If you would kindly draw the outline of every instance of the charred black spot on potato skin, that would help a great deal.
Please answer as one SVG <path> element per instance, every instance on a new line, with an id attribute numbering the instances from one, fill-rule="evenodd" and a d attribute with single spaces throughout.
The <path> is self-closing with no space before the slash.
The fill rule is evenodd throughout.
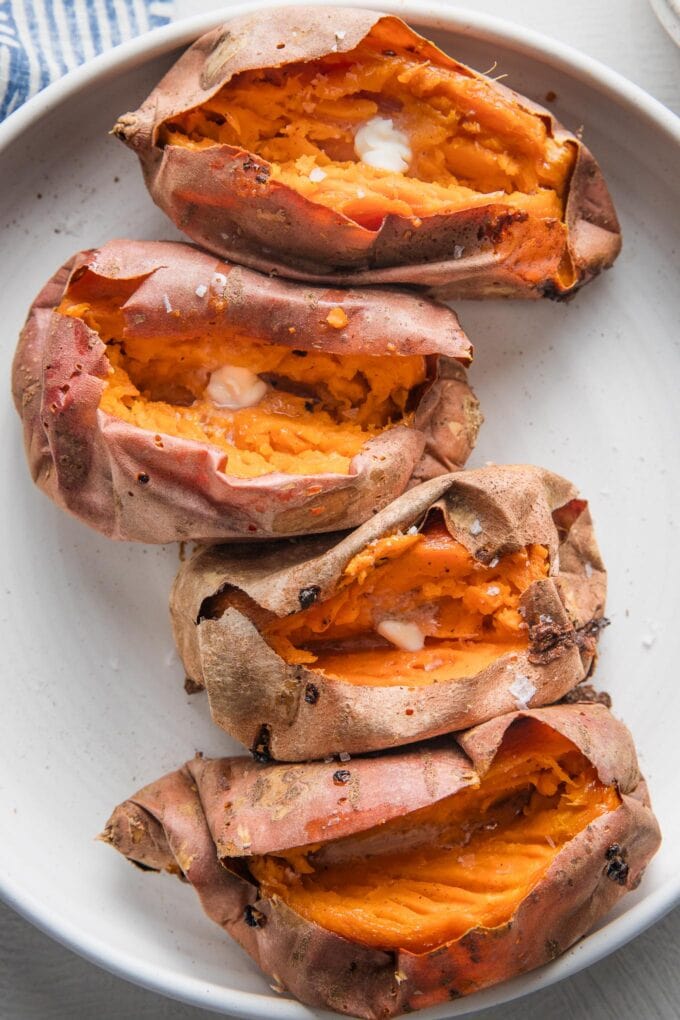
<path id="1" fill-rule="evenodd" d="M 589 621 L 581 627 L 576 629 L 576 643 L 580 647 L 587 643 L 589 638 L 597 637 L 601 631 L 610 625 L 611 621 L 606 617 L 601 617 Z"/>
<path id="2" fill-rule="evenodd" d="M 598 691 L 592 684 L 580 684 L 565 694 L 559 703 L 564 704 L 601 704 L 608 708 L 612 707 L 612 698 L 606 691 Z"/>
<path id="3" fill-rule="evenodd" d="M 308 353 L 306 350 L 292 349 L 292 354 L 297 357 L 302 358 L 307 357 Z"/>
<path id="4" fill-rule="evenodd" d="M 319 697 L 319 690 L 312 682 L 306 685 L 304 697 L 305 702 L 311 705 L 317 704 Z"/>
<path id="5" fill-rule="evenodd" d="M 141 472 L 137 474 L 137 481 L 141 484 L 145 485 L 149 483 L 151 477 L 145 472 Z"/>
<path id="6" fill-rule="evenodd" d="M 531 624 L 529 628 L 530 640 L 529 661 L 535 664 L 545 664 L 559 657 L 565 649 L 575 646 L 582 652 L 594 655 L 600 631 L 611 624 L 607 618 L 601 617 L 589 621 L 580 628 L 572 629 L 571 625 L 557 627 L 553 623 L 541 622 Z M 586 697 L 577 700 L 593 700 Z"/>
<path id="7" fill-rule="evenodd" d="M 255 171 L 254 176 L 256 182 L 262 184 L 267 183 L 270 175 L 270 169 L 265 165 L 258 164 L 258 163 L 250 158 L 247 158 L 242 165 L 242 169 L 247 172 L 251 171 Z"/>
<path id="8" fill-rule="evenodd" d="M 255 742 L 250 750 L 253 757 L 257 762 L 264 764 L 270 763 L 273 760 L 270 751 L 270 743 L 271 735 L 269 726 L 263 724 L 260 728 Z"/>
<path id="9" fill-rule="evenodd" d="M 525 222 L 528 218 L 528 212 L 521 210 L 518 210 L 510 212 L 504 213 L 479 227 L 477 235 L 478 240 L 487 240 L 494 244 L 500 243 L 506 233 L 514 224 Z"/>
<path id="10" fill-rule="evenodd" d="M 298 598 L 300 605 L 303 610 L 311 607 L 318 599 L 322 589 L 317 585 L 311 585 L 299 590 Z"/>
<path id="11" fill-rule="evenodd" d="M 197 693 L 203 690 L 203 687 L 188 676 L 186 676 L 184 683 L 184 689 L 187 694 L 190 695 Z"/>
<path id="12" fill-rule="evenodd" d="M 251 905 L 246 905 L 243 914 L 243 919 L 247 926 L 254 928 L 260 928 L 264 926 L 266 918 L 264 914 Z"/>
<path id="13" fill-rule="evenodd" d="M 625 850 L 617 843 L 613 843 L 606 849 L 605 856 L 608 862 L 605 871 L 606 877 L 620 885 L 625 886 L 629 873 L 629 866 L 625 859 L 626 854 Z"/>
<path id="14" fill-rule="evenodd" d="M 460 941 L 461 946 L 466 950 L 472 963 L 479 964 L 482 960 L 482 956 L 480 948 L 480 937 L 473 931 L 466 934 Z"/>
<path id="15" fill-rule="evenodd" d="M 394 57 L 396 56 L 396 52 L 390 49 L 387 49 L 382 51 L 382 55 L 388 57 Z"/>
<path id="16" fill-rule="evenodd" d="M 542 296 L 550 300 L 559 301 L 563 298 L 563 293 L 553 280 L 546 280 L 543 284 L 539 285 L 538 289 Z"/>
<path id="17" fill-rule="evenodd" d="M 351 779 L 351 774 L 349 770 L 345 769 L 339 769 L 334 772 L 333 777 L 333 782 L 337 785 L 345 785 Z"/>

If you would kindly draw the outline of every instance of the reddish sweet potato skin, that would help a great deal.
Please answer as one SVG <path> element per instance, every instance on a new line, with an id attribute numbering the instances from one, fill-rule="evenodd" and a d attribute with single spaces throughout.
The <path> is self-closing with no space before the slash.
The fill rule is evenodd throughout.
<path id="1" fill-rule="evenodd" d="M 225 263 L 186 244 L 121 240 L 75 256 L 52 277 L 32 305 L 15 354 L 12 379 L 15 404 L 23 423 L 26 452 L 33 480 L 56 503 L 111 538 L 154 543 L 261 538 L 334 530 L 359 524 L 415 480 L 461 467 L 472 449 L 481 418 L 462 366 L 471 359 L 471 347 L 453 312 L 442 305 L 394 290 L 374 291 L 302 286 Z M 104 412 L 98 407 L 109 368 L 104 345 L 83 320 L 54 312 L 73 277 L 93 294 L 135 281 L 137 289 L 124 303 L 125 336 L 195 336 L 203 324 L 220 315 L 226 324 L 270 342 L 298 348 L 369 354 L 425 354 L 430 376 L 411 426 L 399 425 L 368 441 L 350 466 L 350 473 L 303 476 L 275 473 L 250 480 L 228 476 L 220 469 L 224 451 L 195 441 L 144 431 Z M 349 322 L 337 330 L 325 320 L 333 307 L 342 307 Z"/>
<path id="2" fill-rule="evenodd" d="M 332 781 L 337 764 L 259 765 L 248 759 L 196 760 L 145 788 L 114 810 L 102 838 L 140 866 L 179 873 L 194 886 L 208 915 L 236 938 L 267 974 L 305 1003 L 372 1020 L 380 1020 L 474 992 L 551 961 L 584 935 L 626 891 L 636 888 L 661 839 L 628 730 L 601 705 L 569 705 L 509 714 L 453 738 L 351 762 L 347 767 L 355 775 L 351 801 Z M 595 766 L 603 782 L 617 784 L 622 805 L 599 818 L 565 846 L 507 924 L 495 929 L 476 928 L 455 941 L 422 955 L 370 949 L 340 937 L 302 918 L 280 901 L 263 899 L 247 869 L 248 855 L 299 845 L 300 834 L 312 823 L 310 839 L 319 842 L 366 829 L 395 816 L 440 800 L 485 774 L 507 729 L 527 718 L 536 718 L 573 741 Z M 326 823 L 330 816 L 338 817 L 340 829 Z M 395 767 L 402 782 L 394 782 Z"/>
<path id="3" fill-rule="evenodd" d="M 276 760 L 299 761 L 344 751 L 355 754 L 403 744 L 471 726 L 518 707 L 514 684 L 520 677 L 534 685 L 531 706 L 553 703 L 587 677 L 592 669 L 605 606 L 606 576 L 586 504 L 568 481 L 539 467 L 497 465 L 436 478 L 411 489 L 350 535 L 306 538 L 269 547 L 245 546 L 236 551 L 223 546 L 201 548 L 181 566 L 169 601 L 175 637 L 189 679 L 207 689 L 213 720 L 248 748 L 263 742 Z M 440 510 L 452 536 L 483 561 L 533 543 L 549 548 L 550 577 L 532 584 L 521 600 L 530 639 L 526 652 L 508 653 L 478 673 L 452 681 L 422 686 L 363 686 L 329 676 L 313 668 L 286 664 L 259 632 L 271 620 L 299 610 L 305 592 L 313 591 L 319 600 L 331 594 L 348 562 L 370 542 L 398 529 L 404 531 Z M 207 608 L 218 591 L 230 596 L 226 611 L 217 617 Z"/>
<path id="4" fill-rule="evenodd" d="M 566 251 L 575 270 L 573 283 L 561 282 L 557 271 L 564 244 L 550 237 L 558 223 L 551 220 L 533 229 L 522 212 L 497 203 L 478 208 L 428 217 L 416 223 L 413 218 L 389 214 L 375 232 L 269 178 L 269 164 L 255 155 L 224 144 L 197 151 L 157 143 L 158 130 L 165 121 L 204 102 L 241 71 L 318 59 L 331 52 L 348 52 L 376 27 L 383 33 L 385 47 L 409 46 L 435 65 L 456 68 L 476 78 L 485 77 L 451 59 L 396 18 L 360 9 L 297 7 L 279 10 L 275 20 L 262 12 L 235 18 L 206 34 L 187 50 L 138 110 L 120 118 L 113 132 L 138 154 L 152 198 L 188 236 L 210 250 L 244 264 L 292 278 L 330 283 L 407 283 L 423 287 L 439 297 L 566 297 L 613 263 L 621 247 L 620 226 L 600 169 L 591 152 L 544 108 L 494 82 L 494 89 L 544 120 L 557 140 L 569 142 L 577 151 L 565 208 Z M 538 257 L 534 230 L 541 231 L 545 257 Z"/>

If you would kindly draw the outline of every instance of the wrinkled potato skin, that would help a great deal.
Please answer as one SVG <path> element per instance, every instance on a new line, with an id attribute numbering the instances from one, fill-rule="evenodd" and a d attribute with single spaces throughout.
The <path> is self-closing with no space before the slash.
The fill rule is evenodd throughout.
<path id="1" fill-rule="evenodd" d="M 546 254 L 537 266 L 533 230 L 518 211 L 499 204 L 426 217 L 416 229 L 410 217 L 388 214 L 378 232 L 366 229 L 345 216 L 307 199 L 283 184 L 267 179 L 268 163 L 242 149 L 222 144 L 194 152 L 171 144 L 162 149 L 156 143 L 161 123 L 208 100 L 241 71 L 319 59 L 330 52 L 349 52 L 378 24 L 388 47 L 414 46 L 425 60 L 485 78 L 447 56 L 396 18 L 363 9 L 297 7 L 279 10 L 274 20 L 265 12 L 235 18 L 201 37 L 175 64 L 138 110 L 120 117 L 113 132 L 138 154 L 151 196 L 181 230 L 204 247 L 243 264 L 296 279 L 328 283 L 414 284 L 441 298 L 520 297 L 566 297 L 613 263 L 621 247 L 620 225 L 600 169 L 590 151 L 547 110 L 496 82 L 493 87 L 527 111 L 540 115 L 558 141 L 569 141 L 577 151 L 566 203 L 567 247 L 576 273 L 572 287 L 557 279 L 548 223 L 543 243 Z"/>
<path id="2" fill-rule="evenodd" d="M 466 995 L 539 966 L 555 958 L 586 933 L 626 891 L 636 888 L 661 839 L 628 730 L 600 705 L 570 705 L 513 713 L 452 738 L 367 759 L 353 759 L 348 768 L 356 773 L 352 804 L 342 803 L 331 776 L 337 764 L 259 765 L 248 759 L 197 760 L 145 788 L 114 810 L 102 838 L 140 866 L 182 874 L 195 888 L 207 914 L 237 940 L 272 979 L 307 1004 L 373 1020 L 379 1020 Z M 277 899 L 264 900 L 245 867 L 248 855 L 297 846 L 305 825 L 317 821 L 313 838 L 321 843 L 342 833 L 322 827 L 329 814 L 339 815 L 343 835 L 359 832 L 460 790 L 488 769 L 508 727 L 525 717 L 540 719 L 575 743 L 595 766 L 604 783 L 616 783 L 623 802 L 617 809 L 600 817 L 559 852 L 547 871 L 506 925 L 495 929 L 475 928 L 458 940 L 423 955 L 367 949 L 306 920 Z M 608 850 L 616 842 L 629 870 L 622 885 L 608 875 Z M 401 781 L 394 782 L 395 767 Z"/>
<path id="3" fill-rule="evenodd" d="M 33 480 L 55 502 L 110 538 L 155 543 L 277 537 L 345 528 L 361 523 L 415 480 L 462 467 L 472 449 L 481 420 L 476 399 L 466 383 L 463 365 L 471 360 L 471 347 L 452 310 L 412 294 L 392 290 L 372 291 L 303 286 L 227 264 L 186 244 L 119 240 L 73 257 L 45 286 L 31 308 L 16 351 L 12 379 L 15 404 L 23 423 L 26 453 Z M 82 320 L 55 313 L 72 275 L 83 275 L 92 292 L 111 281 L 139 281 L 139 286 L 125 304 L 125 336 L 194 335 L 197 327 L 221 314 L 227 324 L 268 341 L 297 348 L 380 355 L 390 353 L 389 342 L 398 353 L 426 355 L 430 376 L 411 426 L 399 425 L 369 440 L 350 464 L 350 473 L 300 476 L 275 473 L 252 479 L 230 477 L 220 470 L 225 452 L 210 445 L 142 430 L 98 409 L 109 366 L 103 342 Z M 217 273 L 227 279 L 215 295 L 226 304 L 222 309 L 194 292 L 209 283 Z M 346 328 L 334 329 L 325 320 L 331 308 L 342 307 L 349 320 Z M 165 297 L 181 316 L 167 314 Z"/>
<path id="4" fill-rule="evenodd" d="M 350 535 L 309 538 L 265 548 L 250 545 L 235 551 L 224 546 L 199 549 L 180 569 L 169 601 L 175 637 L 189 679 L 207 689 L 213 721 L 250 748 L 266 730 L 269 754 L 277 760 L 299 761 L 344 751 L 354 754 L 394 746 L 471 726 L 518 707 L 511 688 L 518 675 L 527 677 L 537 688 L 529 704 L 534 706 L 555 702 L 591 673 L 605 604 L 606 576 L 587 507 L 570 482 L 545 470 L 528 466 L 494 466 L 436 478 L 408 491 Z M 533 583 L 522 598 L 531 641 L 526 651 L 505 654 L 482 671 L 460 679 L 420 687 L 360 685 L 327 676 L 313 668 L 287 664 L 263 639 L 259 630 L 273 615 L 281 617 L 300 609 L 300 592 L 314 584 L 321 600 L 331 594 L 347 563 L 372 540 L 418 523 L 435 508 L 441 509 L 452 536 L 483 561 L 536 542 L 550 549 L 550 577 Z M 204 601 L 226 588 L 234 596 L 219 619 L 201 618 Z M 552 515 L 569 514 L 578 513 L 565 537 L 561 537 Z M 469 525 L 478 519 L 482 531 L 472 535 Z"/>

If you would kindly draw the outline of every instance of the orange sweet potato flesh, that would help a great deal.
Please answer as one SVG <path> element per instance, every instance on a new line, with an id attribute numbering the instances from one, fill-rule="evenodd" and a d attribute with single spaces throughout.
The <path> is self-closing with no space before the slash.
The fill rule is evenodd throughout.
<path id="1" fill-rule="evenodd" d="M 207 915 L 238 941 L 274 983 L 311 1006 L 371 1020 L 379 1020 L 448 1002 L 550 962 L 584 936 L 627 892 L 636 888 L 661 839 L 628 730 L 601 705 L 560 705 L 502 715 L 456 736 L 382 754 L 353 757 L 339 777 L 338 761 L 259 765 L 250 758 L 208 759 L 201 756 L 145 787 L 115 809 L 101 838 L 143 868 L 179 873 L 193 886 Z"/>
<path id="2" fill-rule="evenodd" d="M 360 525 L 414 481 L 458 469 L 469 456 L 482 418 L 462 367 L 471 361 L 472 348 L 451 308 L 393 288 L 378 290 L 302 286 L 229 263 L 187 244 L 119 239 L 76 254 L 54 273 L 34 300 L 19 339 L 12 367 L 13 398 L 22 422 L 27 461 L 35 483 L 60 506 L 111 538 L 155 543 L 277 537 L 335 531 Z M 227 386 L 235 386 L 243 407 L 232 412 L 218 407 Z"/>
<path id="3" fill-rule="evenodd" d="M 495 559 L 493 567 L 482 563 L 453 538 L 438 515 L 430 519 L 422 532 L 390 535 L 370 544 L 348 563 L 335 594 L 300 612 L 275 621 L 263 630 L 263 637 L 287 663 L 311 665 L 315 669 L 357 684 L 417 686 L 474 674 L 502 655 L 528 647 L 528 629 L 519 612 L 520 597 L 532 582 L 548 576 L 549 562 L 547 548 L 535 544 Z M 427 642 L 421 652 L 405 651 L 391 646 L 375 630 L 381 618 L 395 618 L 416 621 Z"/>
<path id="4" fill-rule="evenodd" d="M 179 59 L 138 109 L 120 117 L 112 132 L 138 155 L 151 196 L 178 227 L 202 247 L 242 264 L 295 279 L 328 283 L 410 284 L 443 298 L 503 296 L 560 298 L 572 293 L 614 262 L 621 246 L 619 223 L 601 171 L 589 149 L 547 110 L 452 58 L 397 18 L 372 11 L 319 6 L 282 8 L 273 20 L 266 10 L 231 18 L 196 41 Z M 357 131 L 377 118 L 390 120 L 407 145 L 399 150 L 401 171 L 370 166 L 372 156 L 355 148 Z"/>
<path id="5" fill-rule="evenodd" d="M 523 108 L 483 77 L 472 77 L 459 66 L 438 66 L 407 50 L 385 50 L 384 31 L 377 25 L 352 51 L 329 54 L 320 59 L 239 73 L 203 104 L 162 124 L 158 143 L 198 149 L 221 143 L 242 148 L 269 162 L 273 180 L 292 188 L 305 198 L 335 210 L 367 229 L 377 230 L 387 214 L 421 218 L 486 205 L 493 199 L 536 216 L 563 220 L 565 192 L 575 159 L 575 144 L 552 137 L 542 117 Z M 409 140 L 413 158 L 405 173 L 380 170 L 359 161 L 354 149 L 354 131 L 375 116 L 390 117 Z M 324 172 L 323 180 L 309 179 L 315 167 Z"/>
<path id="6" fill-rule="evenodd" d="M 113 303 L 105 297 L 79 302 L 78 280 L 71 284 L 57 311 L 82 320 L 102 338 L 112 368 L 100 401 L 101 410 L 129 424 L 147 431 L 208 443 L 224 451 L 223 471 L 235 477 L 254 478 L 276 471 L 300 475 L 349 472 L 351 462 L 368 440 L 395 423 L 411 421 L 414 395 L 427 378 L 426 358 L 419 355 L 392 356 L 342 355 L 321 351 L 300 351 L 233 333 L 218 323 L 195 339 L 168 340 L 167 336 L 120 339 L 125 334 L 120 297 Z M 226 364 L 246 367 L 270 382 L 267 394 L 256 406 L 233 411 L 217 407 L 204 395 L 211 373 Z"/>
<path id="7" fill-rule="evenodd" d="M 474 928 L 494 929 L 506 925 L 564 847 L 598 817 L 617 808 L 622 800 L 615 786 L 604 785 L 593 765 L 566 737 L 536 720 L 527 719 L 507 732 L 501 748 L 481 782 L 413 813 L 329 844 L 308 846 L 252 859 L 248 865 L 265 898 L 278 897 L 297 914 L 327 930 L 371 948 L 425 953 L 458 939 Z"/>

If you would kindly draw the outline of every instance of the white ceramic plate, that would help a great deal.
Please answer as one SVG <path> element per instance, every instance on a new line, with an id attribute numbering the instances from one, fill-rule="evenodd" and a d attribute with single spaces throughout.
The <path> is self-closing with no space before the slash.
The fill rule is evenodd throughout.
<path id="1" fill-rule="evenodd" d="M 626 247 L 615 268 L 566 305 L 543 303 L 461 303 L 458 309 L 478 351 L 472 375 L 487 417 L 473 461 L 535 461 L 574 478 L 591 501 L 611 579 L 609 613 L 614 625 L 605 633 L 598 682 L 612 692 L 615 709 L 633 728 L 666 840 L 640 887 L 596 931 L 551 966 L 471 998 L 422 1013 L 423 1020 L 456 1016 L 527 993 L 588 966 L 638 933 L 672 906 L 679 894 L 680 820 L 677 804 L 680 629 L 676 619 L 680 565 L 678 438 L 680 431 L 677 244 L 680 198 L 678 122 L 660 104 L 606 68 L 530 31 L 439 4 L 389 2 L 383 9 L 403 14 L 472 66 L 507 74 L 510 85 L 538 99 L 554 91 L 556 114 L 573 129 L 583 124 L 585 138 L 600 160 L 621 214 Z M 32 487 L 24 461 L 18 422 L 7 397 L 2 405 L 0 622 L 5 678 L 0 724 L 0 870 L 3 897 L 33 922 L 91 960 L 131 980 L 187 1002 L 244 1017 L 293 1020 L 324 1015 L 272 994 L 266 981 L 237 946 L 203 917 L 192 890 L 169 878 L 143 875 L 94 839 L 115 802 L 200 750 L 210 754 L 231 753 L 236 746 L 210 724 L 204 698 L 184 695 L 181 668 L 173 652 L 165 601 L 178 558 L 177 549 L 112 544 L 61 513 Z M 179 236 L 146 196 L 135 158 L 106 133 L 119 113 L 135 108 L 173 59 L 174 51 L 222 19 L 212 14 L 163 29 L 94 61 L 37 97 L 0 128 L 0 222 L 4 225 L 0 302 L 5 339 L 2 355 L 5 394 L 14 342 L 29 303 L 45 279 L 72 252 L 116 236 L 156 238 Z"/>
<path id="2" fill-rule="evenodd" d="M 659 20 L 675 43 L 680 46 L 680 4 L 679 0 L 650 0 L 651 5 Z"/>

